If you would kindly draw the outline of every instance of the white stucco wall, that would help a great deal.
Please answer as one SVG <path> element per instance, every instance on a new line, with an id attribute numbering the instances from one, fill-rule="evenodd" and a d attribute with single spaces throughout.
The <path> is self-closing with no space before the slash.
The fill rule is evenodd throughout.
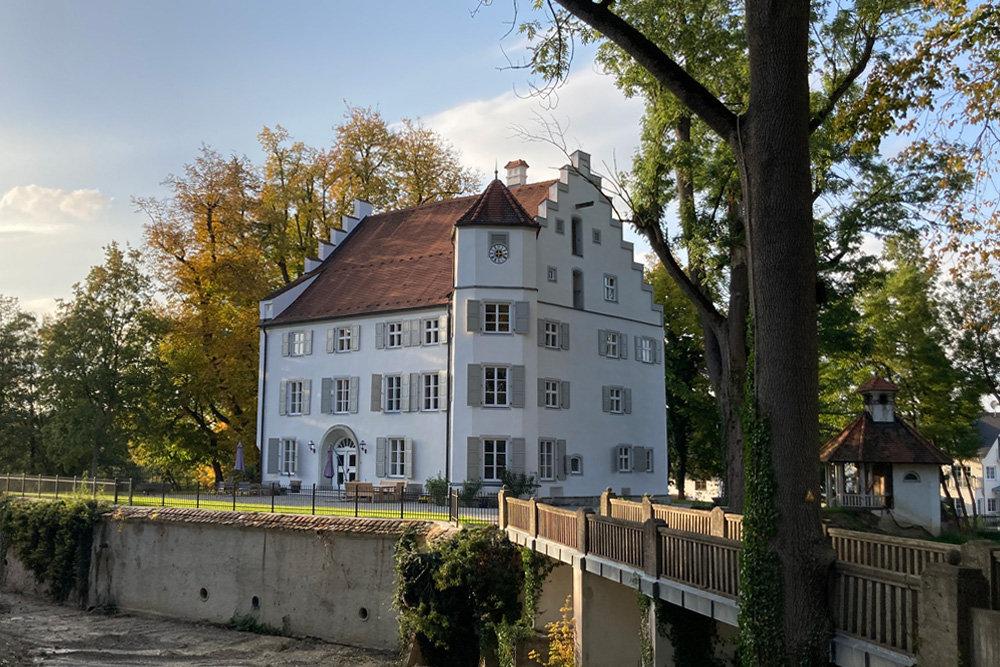
<path id="1" fill-rule="evenodd" d="M 924 464 L 893 464 L 893 491 L 894 507 L 892 511 L 894 518 L 901 523 L 917 524 L 924 527 L 933 535 L 939 535 L 941 528 L 940 520 L 941 506 L 939 484 L 940 466 Z M 904 481 L 904 477 L 911 471 L 919 476 L 920 482 Z"/>

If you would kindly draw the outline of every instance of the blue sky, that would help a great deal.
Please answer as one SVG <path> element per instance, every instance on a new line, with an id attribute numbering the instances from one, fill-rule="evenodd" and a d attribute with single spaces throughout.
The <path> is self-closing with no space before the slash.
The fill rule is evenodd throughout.
<path id="1" fill-rule="evenodd" d="M 512 18 L 512 3 L 499 2 L 472 15 L 478 4 L 472 0 L 453 2 L 269 2 L 224 0 L 114 1 L 4 1 L 0 37 L 0 294 L 18 297 L 26 309 L 50 313 L 56 298 L 67 298 L 111 240 L 141 245 L 144 218 L 132 209 L 131 196 L 164 196 L 161 181 L 193 158 L 203 142 L 224 153 L 246 154 L 259 163 L 256 136 L 262 126 L 279 124 L 309 145 L 328 147 L 346 104 L 377 107 L 389 121 L 419 117 L 457 147 L 467 164 L 487 174 L 510 159 L 523 158 L 530 163 L 529 180 L 549 179 L 566 160 L 556 148 L 514 137 L 513 125 L 531 125 L 533 114 L 552 114 L 567 130 L 567 146 L 592 152 L 595 169 L 625 169 L 637 142 L 641 104 L 623 99 L 608 77 L 594 71 L 591 52 L 581 49 L 569 82 L 559 91 L 555 110 L 527 95 L 532 77 L 527 71 L 509 69 L 507 57 L 523 56 L 522 42 L 516 34 L 503 39 Z"/>

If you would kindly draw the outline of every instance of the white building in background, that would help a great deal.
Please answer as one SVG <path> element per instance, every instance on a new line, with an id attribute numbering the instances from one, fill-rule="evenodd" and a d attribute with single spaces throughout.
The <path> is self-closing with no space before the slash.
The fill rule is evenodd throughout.
<path id="1" fill-rule="evenodd" d="M 987 413 L 980 417 L 977 423 L 981 448 L 976 459 L 956 461 L 954 467 L 946 469 L 949 490 L 953 498 L 962 498 L 967 516 L 972 517 L 974 513 L 970 498 L 970 487 L 975 501 L 975 515 L 986 517 L 991 525 L 1000 521 L 1000 413 Z"/>
<path id="2" fill-rule="evenodd" d="M 539 496 L 596 495 L 609 486 L 625 494 L 665 493 L 667 468 L 662 313 L 627 242 L 584 152 L 576 152 L 557 180 L 528 184 L 523 160 L 507 164 L 507 186 L 495 179 L 482 194 L 374 215 L 366 202 L 356 202 L 354 212 L 307 263 L 304 276 L 261 301 L 258 437 L 264 480 L 334 488 L 346 481 L 408 480 L 419 483 L 439 475 L 456 484 L 471 478 L 498 486 L 505 471 L 533 474 L 541 483 Z M 331 450 L 336 465 L 333 480 L 323 474 Z"/>

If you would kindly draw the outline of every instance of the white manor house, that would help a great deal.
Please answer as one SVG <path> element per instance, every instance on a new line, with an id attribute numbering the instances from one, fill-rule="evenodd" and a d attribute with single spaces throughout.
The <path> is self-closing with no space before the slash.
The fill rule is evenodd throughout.
<path id="1" fill-rule="evenodd" d="M 520 160 L 507 164 L 507 186 L 495 179 L 481 194 L 373 215 L 367 202 L 355 201 L 355 211 L 307 263 L 305 275 L 261 301 L 258 437 L 264 483 L 337 489 L 347 481 L 423 481 L 441 475 L 455 485 L 474 478 L 498 487 L 505 471 L 534 475 L 541 484 L 538 496 L 596 495 L 609 486 L 626 494 L 665 493 L 667 476 L 662 314 L 617 220 L 585 153 L 575 152 L 556 180 L 527 184 L 527 164 Z"/>

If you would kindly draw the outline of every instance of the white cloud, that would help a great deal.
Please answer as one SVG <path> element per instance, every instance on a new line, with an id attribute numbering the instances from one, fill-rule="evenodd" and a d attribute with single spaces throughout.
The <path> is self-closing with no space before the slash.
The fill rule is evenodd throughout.
<path id="1" fill-rule="evenodd" d="M 0 234 L 22 233 L 35 234 L 53 234 L 65 228 L 75 221 L 91 221 L 108 206 L 111 200 L 96 189 L 81 189 L 70 191 L 42 187 L 37 185 L 15 186 L 6 192 L 0 199 Z"/>

